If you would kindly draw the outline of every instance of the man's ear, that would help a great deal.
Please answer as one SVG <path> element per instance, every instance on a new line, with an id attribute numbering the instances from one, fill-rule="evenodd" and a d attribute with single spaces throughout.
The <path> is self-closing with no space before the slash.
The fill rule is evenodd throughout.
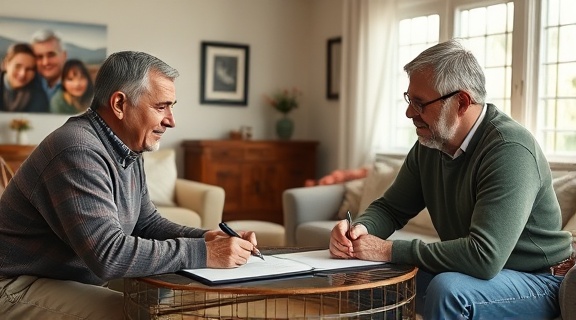
<path id="1" fill-rule="evenodd" d="M 111 95 L 110 100 L 110 106 L 113 113 L 119 120 L 123 119 L 124 115 L 124 110 L 127 106 L 128 101 L 126 96 L 123 92 L 119 91 L 116 91 Z"/>
<path id="2" fill-rule="evenodd" d="M 470 96 L 467 92 L 463 91 L 460 91 L 457 96 L 458 100 L 459 107 L 458 108 L 458 113 L 461 115 L 465 113 L 470 105 L 473 104 L 472 100 Z"/>

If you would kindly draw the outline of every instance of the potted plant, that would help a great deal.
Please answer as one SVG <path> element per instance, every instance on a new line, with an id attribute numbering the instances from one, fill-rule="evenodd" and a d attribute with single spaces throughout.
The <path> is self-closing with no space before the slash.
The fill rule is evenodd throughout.
<path id="1" fill-rule="evenodd" d="M 10 123 L 10 129 L 11 129 L 16 132 L 16 143 L 19 144 L 27 144 L 27 138 L 26 131 L 27 131 L 33 128 L 32 127 L 29 120 L 27 119 L 22 118 L 18 118 L 16 119 L 12 119 Z"/>
<path id="2" fill-rule="evenodd" d="M 300 90 L 295 87 L 289 90 L 287 89 L 280 90 L 276 92 L 271 96 L 266 96 L 266 102 L 276 110 L 282 113 L 283 117 L 276 122 L 276 133 L 280 139 L 287 140 L 291 138 L 294 130 L 294 125 L 293 120 L 288 117 L 288 114 L 299 106 L 299 100 L 302 94 Z"/>

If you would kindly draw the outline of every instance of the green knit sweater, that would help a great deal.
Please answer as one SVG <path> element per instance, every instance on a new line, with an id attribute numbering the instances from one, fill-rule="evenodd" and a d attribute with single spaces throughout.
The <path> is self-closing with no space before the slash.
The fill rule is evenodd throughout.
<path id="1" fill-rule="evenodd" d="M 426 206 L 441 241 L 434 243 L 425 243 L 419 240 L 405 241 L 395 240 L 392 247 L 392 262 L 415 265 L 429 272 L 436 273 L 451 271 L 459 272 L 483 279 L 491 279 L 504 268 L 529 272 L 541 270 L 555 264 L 569 256 L 571 252 L 571 235 L 561 230 L 561 212 L 553 189 L 550 169 L 546 158 L 531 134 L 524 128 L 492 105 L 488 104 L 487 114 L 472 138 L 466 152 L 454 160 L 438 150 L 428 148 L 416 143 L 410 151 L 395 181 L 382 197 L 373 202 L 355 222 L 365 225 L 369 233 L 385 239 L 402 227 Z"/>

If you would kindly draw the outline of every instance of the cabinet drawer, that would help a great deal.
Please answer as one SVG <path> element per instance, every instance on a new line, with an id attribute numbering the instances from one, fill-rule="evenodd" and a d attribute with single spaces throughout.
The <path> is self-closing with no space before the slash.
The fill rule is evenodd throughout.
<path id="1" fill-rule="evenodd" d="M 210 158 L 213 160 L 224 160 L 228 161 L 241 160 L 243 157 L 243 150 L 239 148 L 214 148 L 210 150 Z"/>
<path id="2" fill-rule="evenodd" d="M 273 149 L 268 147 L 269 148 L 257 147 L 246 147 L 244 155 L 244 159 L 249 161 L 258 160 L 265 161 L 274 160 L 277 158 L 277 154 L 276 150 Z"/>

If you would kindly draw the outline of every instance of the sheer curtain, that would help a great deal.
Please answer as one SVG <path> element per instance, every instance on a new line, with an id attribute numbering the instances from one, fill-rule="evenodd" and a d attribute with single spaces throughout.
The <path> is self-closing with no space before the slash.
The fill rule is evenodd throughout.
<path id="1" fill-rule="evenodd" d="M 376 144 L 382 131 L 380 127 L 386 123 L 383 119 L 394 104 L 394 87 L 393 83 L 396 67 L 396 4 L 395 0 L 345 0 L 343 12 L 342 58 L 341 67 L 340 102 L 341 113 L 340 122 L 338 163 L 340 168 L 354 168 L 371 162 L 374 158 Z"/>

